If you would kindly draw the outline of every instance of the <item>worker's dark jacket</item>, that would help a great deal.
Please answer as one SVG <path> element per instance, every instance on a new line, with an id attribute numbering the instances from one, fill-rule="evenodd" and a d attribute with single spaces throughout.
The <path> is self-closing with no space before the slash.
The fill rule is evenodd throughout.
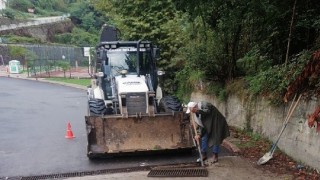
<path id="1" fill-rule="evenodd" d="M 202 125 L 203 123 L 204 128 L 200 128 L 198 132 L 202 136 L 205 132 L 208 133 L 208 146 L 210 147 L 213 145 L 220 145 L 224 139 L 228 137 L 230 134 L 228 125 L 224 116 L 220 113 L 218 109 L 210 103 L 208 102 L 204 102 L 202 101 L 198 111 L 196 113 L 198 117 L 201 117 Z M 198 115 L 201 114 L 201 116 Z"/>

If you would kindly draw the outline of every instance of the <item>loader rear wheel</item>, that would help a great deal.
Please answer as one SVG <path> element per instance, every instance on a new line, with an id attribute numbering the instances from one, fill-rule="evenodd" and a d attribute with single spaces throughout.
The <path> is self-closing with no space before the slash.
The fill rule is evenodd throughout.
<path id="1" fill-rule="evenodd" d="M 104 115 L 107 110 L 105 105 L 104 100 L 100 99 L 92 99 L 88 101 L 89 108 L 89 112 L 90 114 L 88 115 Z"/>
<path id="2" fill-rule="evenodd" d="M 159 108 L 160 112 L 167 112 L 178 111 L 182 111 L 182 106 L 178 99 L 179 98 L 177 98 L 173 96 L 165 96 L 167 97 L 163 97 L 160 101 L 159 104 Z"/>

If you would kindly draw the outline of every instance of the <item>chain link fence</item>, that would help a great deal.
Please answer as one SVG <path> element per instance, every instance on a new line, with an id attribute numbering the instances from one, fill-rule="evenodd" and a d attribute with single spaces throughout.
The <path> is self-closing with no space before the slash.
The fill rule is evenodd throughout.
<path id="1" fill-rule="evenodd" d="M 40 77 L 70 77 L 68 78 L 77 77 L 89 77 L 88 71 L 89 61 L 88 63 L 89 58 L 84 56 L 84 49 L 80 47 L 64 46 L 38 45 L 4 44 L 0 44 L 0 55 L 3 59 L 0 59 L 0 63 L 7 66 L 10 60 L 17 60 L 21 62 L 22 67 L 23 71 L 28 73 L 28 76 L 33 77 L 33 76 Z"/>

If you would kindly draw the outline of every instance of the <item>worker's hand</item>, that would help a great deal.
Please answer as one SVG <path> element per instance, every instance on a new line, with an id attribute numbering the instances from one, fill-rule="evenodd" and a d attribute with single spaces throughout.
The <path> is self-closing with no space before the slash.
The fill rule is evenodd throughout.
<path id="1" fill-rule="evenodd" d="M 199 146 L 200 142 L 199 144 L 200 141 L 200 135 L 195 135 L 195 136 L 194 138 Z"/>

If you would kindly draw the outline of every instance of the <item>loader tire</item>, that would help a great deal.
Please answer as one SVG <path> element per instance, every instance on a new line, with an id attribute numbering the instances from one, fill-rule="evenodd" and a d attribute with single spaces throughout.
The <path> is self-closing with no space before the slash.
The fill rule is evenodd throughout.
<path id="1" fill-rule="evenodd" d="M 107 110 L 105 105 L 104 100 L 100 99 L 92 99 L 88 101 L 89 108 L 89 112 L 90 114 L 88 115 L 103 115 L 105 114 Z"/>
<path id="2" fill-rule="evenodd" d="M 159 104 L 159 108 L 160 112 L 167 112 L 178 111 L 182 111 L 182 106 L 180 102 L 177 97 L 171 96 L 167 96 L 165 97 L 164 97 L 160 100 Z"/>

